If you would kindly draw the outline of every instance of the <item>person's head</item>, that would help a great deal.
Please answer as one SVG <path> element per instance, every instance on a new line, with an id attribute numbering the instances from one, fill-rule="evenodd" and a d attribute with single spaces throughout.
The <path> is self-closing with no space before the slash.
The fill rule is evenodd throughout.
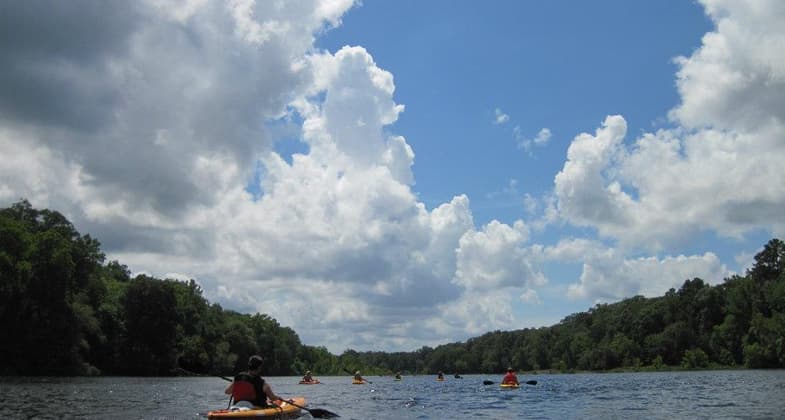
<path id="1" fill-rule="evenodd" d="M 360 375 L 361 374 L 359 370 L 358 369 L 355 373 L 355 375 Z"/>
<path id="2" fill-rule="evenodd" d="M 307 372 L 306 370 L 306 375 L 311 375 L 311 371 L 309 369 Z"/>
<path id="3" fill-rule="evenodd" d="M 249 358 L 248 363 L 248 369 L 251 370 L 259 370 L 261 367 L 263 363 L 263 358 L 258 355 L 254 355 Z"/>
<path id="4" fill-rule="evenodd" d="M 512 367 L 508 367 L 507 370 L 507 372 L 511 373 L 515 371 L 514 370 Z"/>

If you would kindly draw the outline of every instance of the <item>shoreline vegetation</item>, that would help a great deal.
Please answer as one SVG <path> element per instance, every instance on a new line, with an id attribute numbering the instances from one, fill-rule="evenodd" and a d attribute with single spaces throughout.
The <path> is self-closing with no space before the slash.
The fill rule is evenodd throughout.
<path id="1" fill-rule="evenodd" d="M 409 352 L 345 351 L 337 356 L 324 347 L 303 345 L 294 329 L 282 326 L 267 314 L 242 314 L 206 301 L 197 282 L 132 275 L 126 266 L 117 261 L 106 261 L 97 239 L 82 234 L 58 211 L 33 208 L 25 199 L 0 210 L 0 375 L 90 376 L 189 376 L 194 373 L 203 376 L 226 375 L 241 370 L 250 354 L 265 354 L 265 373 L 270 376 L 293 376 L 310 370 L 316 375 L 343 375 L 346 369 L 359 370 L 368 376 L 426 375 L 441 371 L 447 374 L 500 374 L 511 365 L 522 375 L 593 372 L 666 371 L 704 369 L 785 368 L 785 242 L 771 238 L 745 274 L 733 276 L 712 287 L 699 278 L 686 279 L 680 289 L 671 289 L 659 297 L 634 296 L 612 304 L 599 304 L 586 311 L 569 315 L 554 326 L 507 331 L 494 331 L 460 342 L 422 348 Z"/>

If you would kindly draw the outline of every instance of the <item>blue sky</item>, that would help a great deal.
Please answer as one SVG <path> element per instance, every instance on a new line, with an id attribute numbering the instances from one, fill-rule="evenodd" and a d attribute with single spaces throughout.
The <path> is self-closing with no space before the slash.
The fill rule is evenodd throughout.
<path id="1" fill-rule="evenodd" d="M 0 78 L 0 156 L 0 190 L 0 204 L 7 205 L 24 197 L 35 206 L 60 210 L 83 232 L 99 239 L 105 252 L 137 273 L 198 281 L 209 300 L 238 311 L 266 313 L 298 332 L 303 342 L 340 352 L 346 349 L 398 351 L 464 340 L 491 330 L 549 326 L 573 313 L 636 295 L 658 296 L 696 276 L 713 285 L 747 268 L 767 240 L 785 235 L 785 113 L 785 61 L 782 57 L 785 9 L 779 0 L 531 2 L 291 0 L 287 1 L 148 1 L 115 4 L 88 0 L 78 9 L 59 2 L 13 3 L 0 14 L 0 54 L 6 64 Z"/>

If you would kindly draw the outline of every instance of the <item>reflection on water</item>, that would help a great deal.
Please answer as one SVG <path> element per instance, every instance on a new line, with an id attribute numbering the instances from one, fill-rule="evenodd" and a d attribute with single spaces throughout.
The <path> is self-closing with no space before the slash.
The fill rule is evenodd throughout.
<path id="1" fill-rule="evenodd" d="M 321 385 L 298 385 L 299 377 L 276 377 L 268 378 L 277 394 L 284 396 L 304 395 L 311 408 L 323 408 L 338 413 L 345 419 L 437 419 L 478 417 L 490 419 L 515 418 L 754 418 L 785 418 L 785 371 L 714 371 L 710 372 L 682 372 L 521 376 L 522 380 L 537 379 L 537 386 L 522 385 L 520 389 L 501 389 L 496 385 L 482 385 L 483 380 L 489 379 L 497 382 L 502 378 L 489 375 L 464 375 L 463 379 L 446 378 L 444 382 L 435 382 L 435 376 L 404 377 L 403 381 L 393 381 L 393 377 L 370 377 L 374 384 L 352 386 L 350 377 L 320 377 Z M 209 410 L 227 407 L 228 399 L 223 393 L 225 382 L 219 378 L 0 378 L 0 418 L 83 419 L 203 419 Z"/>

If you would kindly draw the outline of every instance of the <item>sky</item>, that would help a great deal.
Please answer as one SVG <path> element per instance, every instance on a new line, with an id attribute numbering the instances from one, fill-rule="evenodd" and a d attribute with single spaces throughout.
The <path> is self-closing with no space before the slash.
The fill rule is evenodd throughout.
<path id="1" fill-rule="evenodd" d="M 268 314 L 297 332 L 304 344 L 343 350 L 407 351 L 471 338 L 489 331 L 551 326 L 569 315 L 637 295 L 655 298 L 697 276 L 712 285 L 747 270 L 768 239 L 785 238 L 785 2 L 777 0 L 623 1 L 495 1 L 205 0 L 76 1 L 2 2 L 0 10 L 0 207 L 26 198 L 34 207 L 58 210 L 82 233 L 98 238 L 108 259 L 126 264 L 133 273 L 198 282 L 208 300 L 235 311 Z"/>

